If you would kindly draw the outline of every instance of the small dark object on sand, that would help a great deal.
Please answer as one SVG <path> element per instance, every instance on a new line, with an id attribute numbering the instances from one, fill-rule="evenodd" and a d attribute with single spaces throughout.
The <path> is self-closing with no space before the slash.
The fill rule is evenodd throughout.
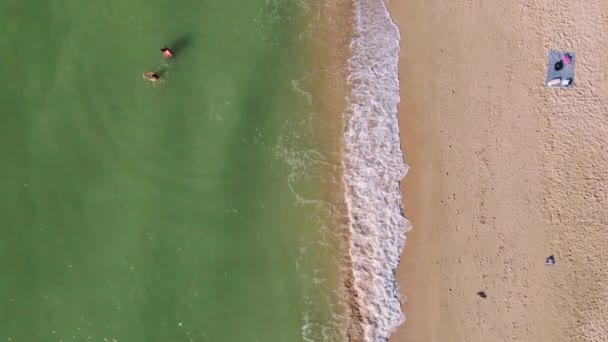
<path id="1" fill-rule="evenodd" d="M 556 71 L 560 71 L 562 68 L 563 70 L 564 64 L 562 60 L 561 60 L 559 61 L 554 64 L 554 68 Z"/>
<path id="2" fill-rule="evenodd" d="M 546 264 L 547 266 L 551 266 L 555 264 L 555 259 L 553 255 L 549 256 L 546 260 Z"/>
<path id="3" fill-rule="evenodd" d="M 487 298 L 487 293 L 486 295 L 485 291 L 481 291 L 477 292 L 477 295 L 479 295 L 479 297 L 483 298 Z"/>

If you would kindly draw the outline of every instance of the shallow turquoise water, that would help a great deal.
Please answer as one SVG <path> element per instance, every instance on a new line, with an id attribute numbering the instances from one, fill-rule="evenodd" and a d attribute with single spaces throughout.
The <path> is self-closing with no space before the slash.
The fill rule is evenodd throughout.
<path id="1" fill-rule="evenodd" d="M 308 24 L 306 7 L 296 1 L 204 1 L 134 0 L 38 2 L 7 0 L 0 3 L 0 45 L 12 48 L 3 54 L 0 126 L 0 147 L 3 159 L 0 171 L 0 264 L 4 274 L 0 289 L 0 341 L 39 341 L 300 341 L 307 328 L 309 336 L 320 336 L 322 325 L 332 317 L 332 283 L 311 285 L 306 274 L 328 274 L 327 263 L 307 240 L 318 238 L 318 206 L 300 204 L 293 191 L 316 197 L 315 177 L 293 184 L 308 163 L 298 163 L 299 152 L 314 149 L 314 142 L 294 138 L 312 129 L 310 121 L 301 119 L 312 111 L 306 97 L 293 89 L 293 80 L 303 80 L 301 87 L 306 87 L 308 37 L 302 35 Z M 164 82 L 156 86 L 141 79 L 141 72 L 160 71 Z M 163 61 L 159 49 L 165 43 L 176 50 L 176 59 Z"/>

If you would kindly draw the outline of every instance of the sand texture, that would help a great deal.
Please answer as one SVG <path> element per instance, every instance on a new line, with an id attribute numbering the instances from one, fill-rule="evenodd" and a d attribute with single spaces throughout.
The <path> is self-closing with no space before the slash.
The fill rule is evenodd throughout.
<path id="1" fill-rule="evenodd" d="M 388 0 L 389 8 L 402 33 L 400 72 L 401 87 L 400 122 L 405 159 L 411 168 L 403 183 L 405 215 L 413 222 L 398 273 L 407 322 L 393 336 L 392 341 L 424 342 L 519 341 L 608 341 L 608 194 L 606 190 L 608 165 L 608 2 L 599 0 L 571 1 L 508 1 Z M 557 89 L 544 87 L 547 53 L 551 49 L 575 51 L 577 60 L 573 89 Z M 556 265 L 545 266 L 545 257 L 555 255 Z M 482 289 L 489 296 L 483 299 L 475 294 Z"/>

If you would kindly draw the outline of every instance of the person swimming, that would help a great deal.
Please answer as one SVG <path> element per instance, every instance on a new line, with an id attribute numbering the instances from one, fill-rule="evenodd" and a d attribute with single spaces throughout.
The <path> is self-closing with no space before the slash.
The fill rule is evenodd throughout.
<path id="1" fill-rule="evenodd" d="M 147 72 L 142 74 L 142 77 L 147 80 L 152 82 L 156 82 L 160 80 L 160 76 L 155 72 Z"/>
<path id="2" fill-rule="evenodd" d="M 169 59 L 169 58 L 173 58 L 174 54 L 173 53 L 170 49 L 166 47 L 162 47 L 161 50 L 163 57 Z"/>

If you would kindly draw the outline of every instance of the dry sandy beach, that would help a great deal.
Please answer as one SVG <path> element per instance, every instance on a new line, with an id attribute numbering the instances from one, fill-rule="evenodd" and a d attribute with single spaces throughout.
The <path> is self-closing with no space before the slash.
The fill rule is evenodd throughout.
<path id="1" fill-rule="evenodd" d="M 389 9 L 402 34 L 400 67 L 401 99 L 399 114 L 404 155 L 411 168 L 402 185 L 405 213 L 413 224 L 397 273 L 407 322 L 394 334 L 392 341 L 423 342 L 520 341 L 608 341 L 608 157 L 608 2 L 600 0 L 570 1 L 508 1 L 388 0 Z M 544 87 L 547 53 L 551 49 L 575 51 L 576 55 L 575 88 L 565 90 Z M 551 267 L 544 265 L 548 255 L 555 255 L 556 264 Z M 476 293 L 484 290 L 488 297 L 482 300 Z"/>

